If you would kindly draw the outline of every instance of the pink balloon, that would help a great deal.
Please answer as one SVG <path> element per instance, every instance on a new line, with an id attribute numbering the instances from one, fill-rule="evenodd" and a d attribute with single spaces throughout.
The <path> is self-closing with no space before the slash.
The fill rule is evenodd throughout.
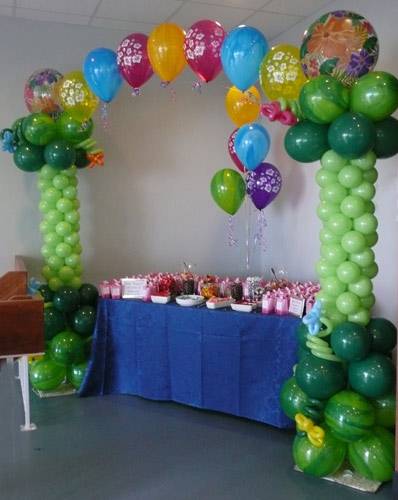
<path id="1" fill-rule="evenodd" d="M 220 23 L 209 20 L 201 20 L 192 25 L 185 36 L 184 49 L 186 59 L 193 72 L 204 82 L 209 82 L 216 78 L 222 68 L 220 56 L 221 46 L 226 34 Z"/>
<path id="2" fill-rule="evenodd" d="M 239 129 L 237 127 L 232 133 L 229 138 L 228 143 L 228 150 L 231 158 L 234 163 L 241 172 L 245 174 L 246 170 L 244 166 L 238 157 L 236 153 L 235 146 L 235 137 Z"/>
<path id="3" fill-rule="evenodd" d="M 138 93 L 139 88 L 148 81 L 153 74 L 153 71 L 147 53 L 147 43 L 148 39 L 147 35 L 140 33 L 132 33 L 122 40 L 117 50 L 117 62 L 120 73 L 130 86 Z"/>

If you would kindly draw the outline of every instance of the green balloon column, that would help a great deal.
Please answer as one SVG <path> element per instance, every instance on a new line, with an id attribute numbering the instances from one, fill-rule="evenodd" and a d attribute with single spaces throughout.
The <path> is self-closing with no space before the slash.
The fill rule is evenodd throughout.
<path id="1" fill-rule="evenodd" d="M 345 460 L 360 475 L 367 479 L 382 482 L 391 480 L 394 469 L 394 437 L 392 433 L 395 423 L 395 370 L 392 360 L 392 351 L 396 345 L 397 329 L 389 320 L 372 317 L 372 309 L 376 301 L 371 280 L 379 273 L 373 248 L 378 240 L 378 222 L 373 201 L 378 173 L 376 166 L 377 159 L 388 158 L 398 153 L 398 121 L 390 116 L 398 107 L 398 79 L 388 73 L 363 67 L 354 78 L 352 67 L 323 73 L 322 66 L 319 72 L 307 74 L 310 78 L 300 91 L 299 102 L 301 120 L 289 129 L 285 137 L 285 150 L 294 160 L 303 163 L 319 160 L 321 165 L 315 176 L 320 189 L 317 213 L 322 225 L 320 232 L 320 258 L 315 267 L 321 284 L 315 309 L 305 317 L 297 332 L 299 347 L 299 359 L 294 375 L 283 385 L 280 399 L 283 410 L 291 418 L 296 420 L 298 434 L 292 447 L 295 464 L 306 473 L 321 476 L 335 473 Z M 324 15 L 317 23 L 323 25 L 332 19 L 344 17 L 347 24 L 359 27 L 362 17 L 352 13 L 340 11 Z M 375 63 L 377 56 L 373 49 L 377 41 L 376 35 L 364 48 L 373 51 L 367 61 Z M 308 59 L 310 27 L 302 51 Z M 321 443 L 310 439 L 315 428 L 322 436 Z M 317 402 L 315 414 L 309 401 Z M 328 61 L 324 62 L 325 68 L 333 68 Z M 307 426 L 298 425 L 303 419 Z M 337 56 L 333 64 L 340 64 Z M 317 53 L 318 60 L 325 54 Z"/>
<path id="2" fill-rule="evenodd" d="M 96 142 L 91 137 L 93 126 L 91 118 L 82 122 L 60 109 L 54 97 L 56 80 L 62 76 L 54 70 L 43 70 L 38 77 L 35 73 L 28 81 L 31 98 L 36 100 L 35 113 L 19 119 L 9 128 L 2 130 L 0 135 L 4 151 L 12 152 L 15 165 L 24 172 L 37 172 L 37 184 L 40 194 L 39 210 L 43 216 L 39 226 L 43 241 L 41 252 L 44 262 L 41 275 L 47 281 L 36 289 L 44 301 L 44 331 L 47 348 L 44 357 L 32 361 L 30 367 L 30 380 L 35 389 L 43 392 L 58 390 L 67 382 L 77 390 L 83 380 L 89 354 L 87 347 L 94 329 L 96 317 L 97 289 L 92 285 L 82 282 L 82 270 L 81 256 L 79 200 L 77 191 L 79 170 L 91 165 L 102 164 L 102 151 L 96 148 Z M 57 113 L 50 114 L 44 112 L 50 101 L 54 104 L 49 108 Z"/>

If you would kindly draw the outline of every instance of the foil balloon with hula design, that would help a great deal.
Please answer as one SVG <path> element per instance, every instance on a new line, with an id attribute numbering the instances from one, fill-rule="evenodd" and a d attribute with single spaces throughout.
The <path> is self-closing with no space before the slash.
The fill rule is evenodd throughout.
<path id="1" fill-rule="evenodd" d="M 27 80 L 24 89 L 24 100 L 29 111 L 33 113 L 43 112 L 49 114 L 57 113 L 62 110 L 57 102 L 56 93 L 56 84 L 62 79 L 63 75 L 56 70 L 48 68 L 35 71 Z"/>
<path id="2" fill-rule="evenodd" d="M 347 85 L 351 85 L 359 77 L 373 69 L 378 59 L 379 45 L 377 36 L 373 27 L 363 16 L 349 11 L 341 10 L 325 14 L 312 24 L 305 33 L 300 53 L 304 72 L 310 79 L 322 74 L 331 75 L 337 78 Z"/>

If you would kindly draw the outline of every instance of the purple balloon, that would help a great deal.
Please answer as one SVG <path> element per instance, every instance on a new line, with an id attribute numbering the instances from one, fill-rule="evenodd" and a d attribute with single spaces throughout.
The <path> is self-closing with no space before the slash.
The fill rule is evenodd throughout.
<path id="1" fill-rule="evenodd" d="M 262 163 L 253 171 L 248 172 L 247 177 L 247 192 L 258 210 L 262 210 L 271 203 L 280 192 L 282 184 L 282 180 L 280 172 L 276 167 L 269 163 Z"/>

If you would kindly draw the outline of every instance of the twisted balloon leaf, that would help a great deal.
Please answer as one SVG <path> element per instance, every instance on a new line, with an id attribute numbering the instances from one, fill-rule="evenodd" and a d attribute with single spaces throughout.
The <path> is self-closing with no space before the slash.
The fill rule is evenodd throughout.
<path id="1" fill-rule="evenodd" d="M 329 343 L 318 336 L 307 335 L 306 345 L 310 350 L 313 355 L 319 358 L 324 359 L 330 361 L 339 362 L 343 361 L 335 355 Z"/>
<path id="2" fill-rule="evenodd" d="M 301 412 L 295 415 L 296 426 L 298 430 L 306 433 L 309 441 L 316 447 L 321 448 L 324 442 L 325 432 L 322 428 L 314 424 L 314 422 L 309 418 L 305 417 Z"/>

